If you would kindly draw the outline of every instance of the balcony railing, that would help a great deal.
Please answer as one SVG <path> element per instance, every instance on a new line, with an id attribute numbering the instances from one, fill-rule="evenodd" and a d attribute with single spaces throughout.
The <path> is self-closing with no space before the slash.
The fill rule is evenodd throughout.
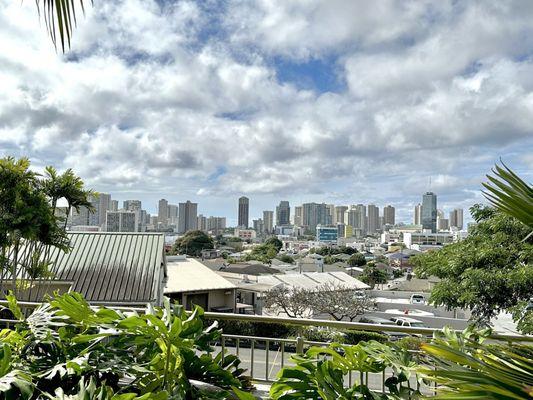
<path id="1" fill-rule="evenodd" d="M 280 369 L 291 363 L 290 354 L 303 354 L 307 348 L 313 346 L 326 346 L 330 343 L 310 341 L 298 336 L 294 338 L 263 337 L 229 334 L 223 334 L 219 342 L 214 344 L 221 352 L 240 356 L 242 367 L 247 369 L 252 380 L 259 382 L 272 382 Z M 440 329 L 398 326 L 394 325 L 379 325 L 356 322 L 279 317 L 256 315 L 205 312 L 204 316 L 212 320 L 229 321 L 243 321 L 257 323 L 270 323 L 294 325 L 304 327 L 324 327 L 345 330 L 354 330 L 384 333 L 402 333 L 413 335 L 431 336 Z M 351 385 L 355 378 L 372 389 L 384 391 L 386 377 L 393 372 L 386 370 L 378 374 L 362 373 L 357 377 L 350 373 L 345 377 L 346 383 Z M 489 340 L 508 342 L 526 342 L 533 343 L 533 336 L 497 334 L 493 333 L 489 336 Z M 32 302 L 18 302 L 19 306 L 28 312 L 41 304 Z M 113 308 L 123 311 L 135 311 L 139 313 L 144 313 L 145 308 L 123 307 L 118 306 Z M 9 327 L 17 321 L 5 319 L 0 319 L 0 324 Z M 418 386 L 418 382 L 414 378 L 412 384 Z M 4 300 L 0 304 L 6 304 Z"/>

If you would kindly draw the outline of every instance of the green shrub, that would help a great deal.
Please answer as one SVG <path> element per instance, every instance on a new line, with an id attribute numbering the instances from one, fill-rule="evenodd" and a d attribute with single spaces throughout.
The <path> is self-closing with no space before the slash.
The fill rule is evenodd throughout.
<path id="1" fill-rule="evenodd" d="M 326 342 L 328 343 L 333 342 L 344 343 L 345 339 L 344 333 L 340 331 L 327 328 L 317 327 L 306 327 L 302 332 L 303 337 L 307 340 L 311 341 L 320 342 Z"/>
<path id="2" fill-rule="evenodd" d="M 388 336 L 381 334 L 377 332 L 348 330 L 344 332 L 344 343 L 349 344 L 357 344 L 360 342 L 367 342 L 373 340 L 381 343 L 385 343 L 389 340 Z"/>
<path id="3" fill-rule="evenodd" d="M 218 327 L 225 334 L 235 335 L 252 336 L 274 338 L 289 338 L 297 335 L 298 329 L 296 326 L 282 323 L 269 323 L 257 322 L 235 321 L 218 320 Z M 206 327 L 212 324 L 215 321 L 211 319 L 205 319 Z"/>

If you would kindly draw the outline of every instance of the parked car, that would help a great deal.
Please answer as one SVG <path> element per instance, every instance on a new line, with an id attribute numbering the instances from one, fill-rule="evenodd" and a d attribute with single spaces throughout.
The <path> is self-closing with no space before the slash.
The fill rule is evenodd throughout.
<path id="1" fill-rule="evenodd" d="M 426 325 L 421 321 L 412 318 L 404 317 L 393 317 L 389 319 L 395 324 L 401 326 L 408 327 L 423 328 L 427 328 L 427 325 Z"/>
<path id="2" fill-rule="evenodd" d="M 425 298 L 423 294 L 412 294 L 410 298 L 410 304 L 425 304 Z"/>
<path id="3" fill-rule="evenodd" d="M 394 324 L 391 320 L 379 317 L 371 316 L 362 316 L 359 321 L 359 322 L 363 323 L 379 325 L 394 325 Z M 379 333 L 386 335 L 391 337 L 391 339 L 395 339 L 403 337 L 408 336 L 407 334 L 399 332 L 388 332 L 380 331 Z"/>

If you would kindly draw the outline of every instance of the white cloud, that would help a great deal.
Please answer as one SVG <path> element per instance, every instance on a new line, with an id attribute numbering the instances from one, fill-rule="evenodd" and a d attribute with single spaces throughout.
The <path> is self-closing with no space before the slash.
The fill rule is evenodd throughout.
<path id="1" fill-rule="evenodd" d="M 255 2 L 201 3 L 185 1 L 161 5 L 156 1 L 123 0 L 95 3 L 74 33 L 72 51 L 65 56 L 56 53 L 38 20 L 33 3 L 0 3 L 0 154 L 29 155 L 40 166 L 47 163 L 74 168 L 91 185 L 101 191 L 179 193 L 181 199 L 194 196 L 220 198 L 220 204 L 241 193 L 353 203 L 361 201 L 394 202 L 408 210 L 431 175 L 435 186 L 454 205 L 478 199 L 471 194 L 498 155 L 515 154 L 517 163 L 529 163 L 525 148 L 532 143 L 533 112 L 532 7 L 526 4 L 385 1 L 380 3 L 343 1 Z M 323 93 L 299 87 L 297 82 L 281 81 L 277 57 L 292 65 L 332 55 L 336 62 L 333 68 L 347 88 Z"/>

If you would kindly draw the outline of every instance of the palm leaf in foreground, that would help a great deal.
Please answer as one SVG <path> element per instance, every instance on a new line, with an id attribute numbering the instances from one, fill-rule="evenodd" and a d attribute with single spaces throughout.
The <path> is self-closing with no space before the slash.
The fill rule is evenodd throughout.
<path id="1" fill-rule="evenodd" d="M 495 208 L 519 220 L 526 225 L 533 228 L 533 187 L 518 176 L 502 162 L 502 167 L 496 165 L 492 171 L 495 176 L 487 175 L 488 182 L 482 183 L 486 191 L 482 191 L 484 195 Z"/>
<path id="2" fill-rule="evenodd" d="M 70 46 L 73 29 L 77 25 L 76 12 L 76 8 L 79 6 L 82 12 L 85 12 L 83 0 L 35 0 L 39 16 L 42 16 L 45 22 L 45 25 L 55 47 L 57 48 L 57 36 L 59 36 L 63 53 L 65 52 L 65 48 Z M 91 4 L 94 1 L 90 0 Z"/>

